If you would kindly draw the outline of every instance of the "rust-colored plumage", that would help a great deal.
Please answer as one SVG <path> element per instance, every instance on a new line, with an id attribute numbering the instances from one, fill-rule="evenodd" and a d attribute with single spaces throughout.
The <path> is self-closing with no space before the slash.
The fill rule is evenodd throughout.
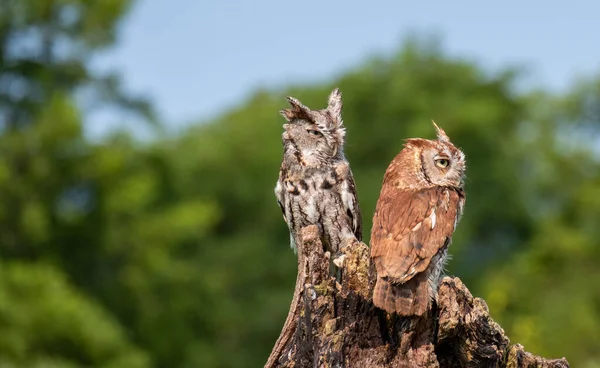
<path id="1" fill-rule="evenodd" d="M 386 171 L 373 220 L 373 226 L 371 236 L 371 256 L 376 267 L 377 279 L 373 297 L 374 304 L 388 312 L 406 316 L 423 314 L 430 308 L 430 302 L 437 293 L 437 286 L 443 268 L 451 238 L 461 215 L 465 199 L 463 187 L 463 178 L 465 170 L 465 158 L 463 153 L 451 143 L 445 132 L 436 125 L 438 140 L 408 139 L 402 151 L 393 160 Z"/>

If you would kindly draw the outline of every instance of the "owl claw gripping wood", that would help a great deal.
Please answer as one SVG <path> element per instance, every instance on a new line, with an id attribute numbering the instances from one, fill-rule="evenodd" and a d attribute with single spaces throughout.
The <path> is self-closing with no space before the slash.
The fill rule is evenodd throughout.
<path id="1" fill-rule="evenodd" d="M 275 189 L 277 200 L 290 231 L 292 248 L 296 251 L 296 246 L 300 241 L 299 236 L 301 228 L 313 224 L 318 225 L 323 242 L 328 250 L 334 255 L 338 252 L 343 241 L 349 238 L 361 239 L 361 217 L 352 173 L 343 151 L 345 132 L 341 113 L 342 109 L 341 92 L 335 88 L 330 94 L 327 108 L 320 110 L 312 110 L 305 106 L 298 100 L 292 97 L 287 98 L 291 107 L 280 112 L 286 120 L 282 137 L 284 153 L 278 180 Z"/>
<path id="2" fill-rule="evenodd" d="M 373 219 L 371 238 L 371 256 L 377 270 L 377 279 L 373 294 L 373 303 L 378 307 L 388 312 L 406 316 L 415 315 L 423 315 L 430 308 L 431 300 L 437 296 L 437 288 L 453 233 L 461 216 L 465 200 L 465 194 L 463 188 L 463 178 L 466 168 L 464 153 L 453 145 L 446 133 L 434 123 L 438 140 L 408 139 L 403 149 L 393 160 L 387 169 Z"/>

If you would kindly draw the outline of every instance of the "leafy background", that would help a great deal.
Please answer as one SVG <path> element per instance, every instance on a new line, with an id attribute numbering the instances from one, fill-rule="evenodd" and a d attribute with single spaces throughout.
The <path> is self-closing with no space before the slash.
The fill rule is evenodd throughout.
<path id="1" fill-rule="evenodd" d="M 261 91 L 210 121 L 204 121 L 177 133 L 163 133 L 150 102 L 124 92 L 119 72 L 92 73 L 89 58 L 115 41 L 115 28 L 130 8 L 130 1 L 31 0 L 3 1 L 0 14 L 0 367 L 255 367 L 263 365 L 287 314 L 295 277 L 295 258 L 288 246 L 288 234 L 272 194 L 281 158 L 281 118 L 277 113 L 285 104 L 284 95 L 294 95 L 313 108 L 323 107 L 330 89 L 338 85 L 344 93 L 344 117 L 348 132 L 347 155 L 354 170 L 367 233 L 385 168 L 407 137 L 433 137 L 432 118 L 438 122 L 468 157 L 467 207 L 453 244 L 449 272 L 462 278 L 474 294 L 486 298 L 493 316 L 504 327 L 513 342 L 524 344 L 527 350 L 549 357 L 567 357 L 573 366 L 600 368 L 600 75 L 590 75 L 561 94 L 541 90 L 524 92 L 516 87 L 523 73 L 509 68 L 492 74 L 476 63 L 447 55 L 437 42 L 416 37 L 399 46 L 393 56 L 367 59 L 362 65 L 326 82 Z M 83 134 L 89 111 L 100 108 L 120 109 L 145 120 L 157 131 L 156 139 L 142 140 L 125 131 L 117 131 L 105 138 L 93 140 Z"/>

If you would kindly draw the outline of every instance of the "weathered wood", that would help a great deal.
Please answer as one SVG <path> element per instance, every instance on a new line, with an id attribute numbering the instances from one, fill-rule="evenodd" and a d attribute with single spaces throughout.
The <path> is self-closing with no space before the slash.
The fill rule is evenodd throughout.
<path id="1" fill-rule="evenodd" d="M 302 242 L 298 246 L 299 273 L 290 313 L 266 367 L 483 367 L 535 368 L 569 367 L 565 359 L 548 360 L 525 352 L 521 344 L 512 345 L 501 327 L 491 319 L 487 305 L 483 299 L 473 297 L 461 280 L 455 277 L 445 277 L 439 286 L 437 306 L 422 318 L 402 318 L 388 314 L 373 306 L 371 299 L 374 282 L 374 269 L 370 266 L 369 249 L 365 244 L 354 240 L 341 247 L 342 255 L 333 260 L 328 252 L 324 252 L 316 225 L 302 229 Z M 341 283 L 331 276 L 329 270 L 331 261 L 342 268 Z"/>

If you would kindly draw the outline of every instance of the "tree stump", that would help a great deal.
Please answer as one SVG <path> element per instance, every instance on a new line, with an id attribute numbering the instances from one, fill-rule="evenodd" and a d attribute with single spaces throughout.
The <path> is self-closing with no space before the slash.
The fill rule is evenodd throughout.
<path id="1" fill-rule="evenodd" d="M 474 298 L 458 277 L 444 277 L 440 284 L 437 302 L 424 317 L 400 317 L 388 314 L 372 305 L 372 294 L 375 273 L 370 264 L 369 249 L 364 243 L 354 240 L 342 246 L 342 255 L 332 261 L 342 269 L 341 283 L 330 275 L 330 253 L 324 252 L 317 227 L 313 225 L 302 229 L 302 242 L 298 245 L 298 276 L 292 304 L 285 324 L 265 367 L 456 367 L 549 367 L 570 367 L 564 358 L 551 360 L 538 357 L 524 351 L 520 344 L 512 345 L 501 327 L 491 319 L 487 305 L 482 298 Z"/>

